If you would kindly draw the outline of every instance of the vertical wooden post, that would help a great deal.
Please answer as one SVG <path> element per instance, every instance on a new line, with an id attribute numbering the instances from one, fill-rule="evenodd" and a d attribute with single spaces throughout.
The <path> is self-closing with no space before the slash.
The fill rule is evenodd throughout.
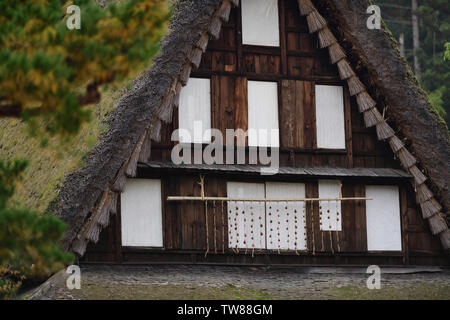
<path id="1" fill-rule="evenodd" d="M 282 74 L 286 76 L 287 74 L 287 59 L 286 38 L 286 28 L 285 17 L 286 13 L 285 6 L 285 0 L 279 0 L 278 5 L 279 3 L 279 18 L 280 38 L 281 58 Z"/>
<path id="2" fill-rule="evenodd" d="M 115 231 L 116 236 L 115 237 L 115 257 L 116 263 L 120 264 L 123 262 L 122 245 L 122 241 L 121 243 L 122 238 L 121 223 L 121 194 L 120 194 L 116 197 L 118 197 L 117 202 L 116 218 Z"/>
<path id="3" fill-rule="evenodd" d="M 319 231 L 318 225 L 319 227 L 318 202 L 314 200 L 311 205 L 311 201 L 305 202 L 306 210 L 306 224 L 307 242 L 307 246 L 308 252 L 312 253 L 319 251 L 318 248 L 320 249 L 320 242 L 317 236 Z M 309 181 L 305 183 L 305 196 L 308 198 L 314 198 L 318 197 L 318 186 L 317 181 Z"/>

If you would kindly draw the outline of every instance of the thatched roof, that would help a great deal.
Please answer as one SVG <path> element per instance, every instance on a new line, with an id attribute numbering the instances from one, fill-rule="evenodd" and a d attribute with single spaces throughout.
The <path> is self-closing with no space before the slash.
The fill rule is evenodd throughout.
<path id="1" fill-rule="evenodd" d="M 424 215 L 429 221 L 433 233 L 439 235 L 445 248 L 450 248 L 450 240 L 448 227 L 441 217 L 441 212 L 450 212 L 450 193 L 449 189 L 450 173 L 450 139 L 447 130 L 439 120 L 406 64 L 399 54 L 396 45 L 387 30 L 368 30 L 365 24 L 367 19 L 365 12 L 369 4 L 367 0 L 329 0 L 313 1 L 317 8 L 308 0 L 299 0 L 302 15 L 307 15 L 311 27 L 316 19 L 318 23 L 309 31 L 318 32 L 321 46 L 330 48 L 333 62 L 338 64 L 341 77 L 348 80 L 357 95 L 367 126 L 376 126 L 379 139 L 387 140 L 407 171 L 416 178 L 411 181 L 416 186 L 419 202 L 428 212 Z M 189 77 L 192 66 L 197 66 L 210 38 L 217 38 L 223 21 L 227 20 L 231 6 L 237 4 L 239 0 L 179 0 L 171 24 L 171 30 L 163 42 L 161 53 L 155 60 L 152 68 L 137 80 L 134 86 L 120 101 L 108 120 L 109 131 L 103 135 L 100 142 L 89 154 L 83 168 L 68 176 L 60 191 L 58 200 L 52 210 L 69 225 L 64 242 L 65 248 L 83 256 L 88 241 L 97 242 L 100 230 L 108 224 L 110 214 L 114 213 L 115 201 L 122 190 L 127 176 L 135 176 L 138 161 L 145 162 L 148 158 L 150 140 L 158 140 L 162 121 L 171 121 L 173 107 L 177 105 L 179 92 Z M 373 102 L 377 100 L 378 108 L 388 106 L 389 121 L 383 120 Z M 423 169 L 427 175 L 422 174 L 419 169 Z M 405 146 L 399 138 L 405 139 Z"/>

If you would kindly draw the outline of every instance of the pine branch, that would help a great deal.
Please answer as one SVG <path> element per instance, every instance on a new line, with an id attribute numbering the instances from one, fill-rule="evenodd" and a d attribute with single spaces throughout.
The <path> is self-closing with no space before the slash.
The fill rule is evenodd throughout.
<path id="1" fill-rule="evenodd" d="M 2 104 L 1 101 L 5 101 L 7 99 L 3 97 L 0 100 L 0 118 L 5 117 L 20 118 L 25 112 L 27 116 L 33 117 L 44 113 L 54 111 L 50 108 L 39 107 L 28 109 L 24 109 L 22 104 L 18 103 L 6 103 Z M 110 74 L 105 78 L 101 80 L 96 80 L 89 84 L 86 89 L 86 93 L 82 96 L 78 97 L 78 102 L 80 107 L 92 104 L 99 103 L 101 99 L 101 95 L 98 89 L 102 85 L 110 83 L 114 80 L 114 75 Z"/>

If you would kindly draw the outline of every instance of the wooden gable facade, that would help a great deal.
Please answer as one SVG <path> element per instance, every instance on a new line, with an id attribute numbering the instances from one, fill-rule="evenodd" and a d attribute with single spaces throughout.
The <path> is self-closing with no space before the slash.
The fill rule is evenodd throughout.
<path id="1" fill-rule="evenodd" d="M 277 95 L 279 139 L 279 173 L 274 175 L 261 175 L 254 165 L 209 165 L 176 166 L 171 164 L 171 153 L 177 142 L 171 140 L 171 133 L 180 127 L 179 108 L 173 111 L 172 122 L 161 125 L 161 142 L 152 141 L 150 158 L 138 164 L 136 181 L 151 181 L 152 185 L 142 186 L 152 194 L 141 207 L 128 204 L 139 200 L 126 192 L 138 187 L 127 184 L 117 203 L 116 214 L 111 216 L 109 226 L 102 231 L 98 242 L 89 244 L 82 261 L 88 263 L 213 263 L 221 264 L 360 265 L 376 264 L 385 265 L 449 264 L 439 239 L 432 236 L 416 202 L 413 188 L 408 181 L 411 177 L 401 166 L 386 142 L 378 140 L 375 126 L 367 129 L 355 97 L 342 77 L 336 64 L 331 63 L 327 49 L 321 49 L 317 34 L 310 31 L 305 17 L 300 14 L 298 2 L 294 0 L 277 0 L 279 46 L 267 46 L 243 44 L 243 27 L 242 4 L 231 9 L 229 20 L 222 25 L 218 39 L 210 41 L 198 67 L 191 70 L 190 79 L 203 79 L 209 81 L 211 128 L 216 128 L 225 134 L 226 129 L 249 129 L 249 82 L 267 82 L 276 84 Z M 235 183 L 262 190 L 262 197 L 267 196 L 271 186 L 283 183 L 305 189 L 299 198 L 317 199 L 324 198 L 320 190 L 322 182 L 333 181 L 339 183 L 340 191 L 336 198 L 363 198 L 377 186 L 387 188 L 397 194 L 400 248 L 384 250 L 374 247 L 369 233 L 377 232 L 367 225 L 377 208 L 369 208 L 368 200 L 340 201 L 307 201 L 297 207 L 284 203 L 263 202 L 265 209 L 257 209 L 257 204 L 250 201 L 249 206 L 230 201 L 167 201 L 169 196 L 202 197 L 200 179 L 204 179 L 204 196 L 230 198 L 230 184 Z M 344 146 L 336 148 L 320 147 L 318 124 L 318 90 L 320 86 L 342 87 Z M 125 210 L 157 210 L 152 216 L 147 239 L 157 245 L 148 245 L 132 232 L 146 232 L 144 216 L 140 228 L 127 225 Z M 232 230 L 236 225 L 235 211 L 247 211 L 251 213 L 238 223 L 247 223 L 243 230 L 246 242 L 235 246 L 237 232 Z M 340 230 L 327 230 L 322 226 L 332 211 L 339 222 Z M 284 249 L 276 245 L 269 247 L 269 241 L 280 241 L 281 234 L 289 234 L 291 246 Z M 284 224 L 279 212 L 292 214 Z M 265 222 L 263 227 L 257 216 L 257 212 L 263 212 Z M 249 151 L 248 138 L 245 145 L 236 147 Z M 254 244 L 264 238 L 265 245 Z M 274 220 L 274 229 L 268 224 Z"/>

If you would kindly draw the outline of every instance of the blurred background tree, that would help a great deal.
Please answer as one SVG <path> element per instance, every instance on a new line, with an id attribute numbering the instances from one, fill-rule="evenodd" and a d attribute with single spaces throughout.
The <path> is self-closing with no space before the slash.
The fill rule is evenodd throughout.
<path id="1" fill-rule="evenodd" d="M 103 8 L 93 0 L 1 0 L 0 5 L 0 118 L 16 118 L 27 123 L 31 135 L 41 137 L 44 147 L 48 136 L 70 137 L 77 133 L 83 123 L 89 121 L 91 117 L 88 105 L 100 102 L 102 87 L 119 85 L 149 65 L 151 59 L 159 49 L 159 43 L 166 30 L 170 12 L 169 4 L 163 0 L 143 0 L 101 1 L 102 4 L 112 2 Z M 0 154 L 0 298 L 13 297 L 24 280 L 46 277 L 71 261 L 73 256 L 62 251 L 58 241 L 62 238 L 65 226 L 60 220 L 48 214 L 32 212 L 8 201 L 14 194 L 16 185 L 27 165 L 27 160 L 5 160 Z M 77 5 L 80 9 L 80 29 L 69 30 L 66 24 L 73 12 L 66 13 L 69 5 Z"/>
<path id="2" fill-rule="evenodd" d="M 15 295 L 24 281 L 39 281 L 54 272 L 58 271 L 73 260 L 73 255 L 63 252 L 57 242 L 64 236 L 65 225 L 57 217 L 50 215 L 44 215 L 24 209 L 7 206 L 8 199 L 14 194 L 16 183 L 28 163 L 22 160 L 0 162 L 0 283 L 0 298 L 11 298 Z"/>
<path id="3" fill-rule="evenodd" d="M 382 17 L 395 37 L 403 48 L 403 52 L 405 57 L 420 80 L 421 84 L 429 95 L 432 104 L 435 109 L 446 122 L 448 127 L 450 127 L 450 61 L 444 57 L 446 50 L 446 43 L 448 43 L 450 38 L 450 1 L 446 0 L 376 0 L 376 4 L 380 5 Z M 414 14 L 418 19 L 418 33 L 419 45 L 415 47 L 414 38 Z M 418 74 L 414 59 L 415 55 L 419 63 L 419 72 Z M 412 9 L 417 3 L 417 10 Z"/>

